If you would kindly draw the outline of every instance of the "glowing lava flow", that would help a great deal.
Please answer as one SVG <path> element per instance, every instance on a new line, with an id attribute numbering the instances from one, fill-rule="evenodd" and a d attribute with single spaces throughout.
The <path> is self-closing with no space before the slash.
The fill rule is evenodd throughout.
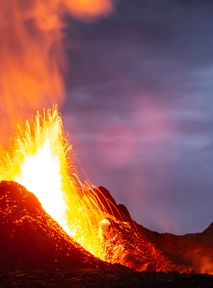
<path id="1" fill-rule="evenodd" d="M 95 194 L 92 189 L 81 184 L 75 172 L 73 167 L 68 164 L 72 162 L 69 156 L 69 151 L 71 148 L 63 134 L 63 127 L 61 118 L 56 108 L 44 112 L 42 116 L 38 113 L 35 120 L 31 122 L 27 121 L 24 127 L 19 127 L 19 131 L 10 153 L 2 160 L 0 180 L 6 180 L 15 181 L 21 184 L 36 195 L 46 212 L 56 220 L 65 231 L 87 250 L 101 259 L 105 259 L 102 238 L 100 234 L 101 228 L 104 223 L 106 215 L 100 201 Z"/>

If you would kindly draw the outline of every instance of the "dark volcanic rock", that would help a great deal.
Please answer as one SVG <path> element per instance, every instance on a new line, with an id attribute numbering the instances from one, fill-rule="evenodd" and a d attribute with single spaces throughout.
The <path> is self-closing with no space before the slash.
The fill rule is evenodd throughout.
<path id="1" fill-rule="evenodd" d="M 102 228 L 102 234 L 104 238 L 104 248 L 106 251 L 106 260 L 110 260 L 114 263 L 120 263 L 124 265 L 137 271 L 152 271 L 161 272 L 176 271 L 188 273 L 192 271 L 190 268 L 183 265 L 175 264 L 163 253 L 161 249 L 140 232 L 140 230 L 133 226 L 131 222 L 121 222 L 117 220 L 113 219 L 108 219 L 101 228 Z"/>
<path id="2" fill-rule="evenodd" d="M 66 234 L 56 222 L 44 211 L 36 197 L 22 186 L 13 182 L 2 181 L 0 184 L 0 271 L 6 270 L 29 269 L 41 269 L 52 270 L 91 267 L 102 267 L 106 266 L 103 262 L 96 258 L 86 251 L 69 237 Z"/>
<path id="3" fill-rule="evenodd" d="M 208 273 L 213 274 L 213 223 L 205 230 L 200 233 L 188 234 L 179 236 L 168 233 L 159 233 L 151 231 L 142 226 L 137 224 L 131 217 L 126 207 L 116 203 L 109 191 L 102 187 L 98 187 L 96 191 L 97 195 L 103 200 L 105 210 L 111 215 L 113 215 L 116 219 L 109 219 L 109 224 L 104 226 L 105 248 L 110 258 L 112 254 L 116 263 L 116 259 L 122 263 L 139 271 L 176 271 L 189 273 L 193 271 L 197 273 Z M 125 222 L 121 226 L 121 221 Z"/>
<path id="4" fill-rule="evenodd" d="M 159 233 L 151 231 L 147 229 L 142 226 L 139 226 L 142 235 L 146 235 L 147 239 L 160 249 L 168 259 L 174 263 L 191 267 L 192 270 L 197 273 L 213 273 L 213 233 L 212 224 L 207 229 L 200 233 L 196 233 L 181 235 L 179 236 L 168 233 Z"/>
<path id="5" fill-rule="evenodd" d="M 109 191 L 105 188 L 101 186 L 97 187 L 99 188 L 95 188 L 89 192 L 96 196 L 94 197 L 100 201 L 96 201 L 101 203 L 100 208 L 107 212 L 109 215 L 113 215 L 117 220 L 124 221 L 128 221 L 132 222 L 132 219 L 128 210 L 123 204 L 117 204 L 113 197 L 111 195 Z"/>
<path id="6" fill-rule="evenodd" d="M 119 270 L 82 269 L 68 272 L 55 272 L 55 273 L 44 271 L 15 271 L 8 273 L 0 273 L 0 287 L 4 287 L 27 288 L 31 287 L 36 288 L 56 288 L 61 287 L 68 288 L 72 287 L 79 288 L 119 288 L 117 287 L 141 288 L 213 288 L 213 277 L 208 275 L 201 275 L 170 273 L 150 273 L 146 272 L 142 273 L 138 273 L 129 271 Z"/>
<path id="7" fill-rule="evenodd" d="M 213 223 L 211 223 L 208 228 L 204 230 L 201 234 L 202 235 L 200 235 L 203 240 L 206 239 L 204 240 L 210 241 L 211 244 L 213 244 Z"/>
<path id="8" fill-rule="evenodd" d="M 31 269 L 30 270 L 38 269 L 51 270 L 64 270 L 88 268 L 103 268 L 112 266 L 104 263 L 90 254 L 68 236 L 54 220 L 44 211 L 36 197 L 22 186 L 13 182 L 8 182 L 2 181 L 0 187 L 0 271 Z M 115 263 L 120 263 L 139 271 L 153 271 L 162 272 L 175 271 L 187 273 L 194 271 L 200 273 L 213 273 L 213 223 L 202 233 L 189 234 L 180 236 L 167 233 L 162 234 L 148 230 L 134 222 L 125 206 L 116 203 L 116 202 L 105 188 L 101 187 L 88 192 L 101 201 L 103 211 L 106 211 L 106 217 L 100 224 L 103 239 L 103 243 L 106 254 L 106 259 Z"/>
<path id="9" fill-rule="evenodd" d="M 106 256 L 105 260 L 114 263 L 119 263 L 137 271 L 156 271 L 161 272 L 174 271 L 189 272 L 189 269 L 183 265 L 173 264 L 156 245 L 155 245 L 144 235 L 140 231 L 132 219 L 126 207 L 121 204 L 117 204 L 107 189 L 103 187 L 99 187 L 88 191 L 93 198 L 97 198 L 101 204 L 99 208 L 106 213 L 106 217 L 100 224 L 100 229 L 103 240 L 103 249 Z"/>

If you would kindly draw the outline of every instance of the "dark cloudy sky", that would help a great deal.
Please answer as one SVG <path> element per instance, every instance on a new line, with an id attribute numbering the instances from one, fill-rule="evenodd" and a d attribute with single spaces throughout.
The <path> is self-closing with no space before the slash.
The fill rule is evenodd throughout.
<path id="1" fill-rule="evenodd" d="M 63 108 L 65 126 L 71 137 L 75 154 L 92 183 L 108 188 L 117 201 L 125 204 L 137 221 L 151 229 L 181 233 L 203 230 L 213 219 L 213 73 L 213 1 L 183 0 L 120 0 L 112 14 L 107 17 L 89 23 L 70 20 L 67 39 L 70 70 L 67 76 L 67 87 L 68 95 Z"/>

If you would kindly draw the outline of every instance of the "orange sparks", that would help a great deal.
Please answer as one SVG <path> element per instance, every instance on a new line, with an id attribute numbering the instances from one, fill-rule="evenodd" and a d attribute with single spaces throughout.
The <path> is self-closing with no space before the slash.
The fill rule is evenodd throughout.
<path id="1" fill-rule="evenodd" d="M 38 113 L 35 120 L 31 123 L 27 121 L 24 127 L 20 127 L 11 152 L 2 160 L 0 180 L 6 180 L 15 181 L 21 184 L 36 195 L 43 207 L 50 216 L 56 220 L 63 229 L 87 250 L 104 261 L 105 257 L 102 240 L 101 229 L 107 215 L 102 206 L 101 208 L 101 202 L 91 187 L 80 182 L 72 165 L 70 156 L 71 148 L 63 133 L 63 127 L 61 118 L 56 108 L 52 109 L 44 112 L 43 117 Z"/>

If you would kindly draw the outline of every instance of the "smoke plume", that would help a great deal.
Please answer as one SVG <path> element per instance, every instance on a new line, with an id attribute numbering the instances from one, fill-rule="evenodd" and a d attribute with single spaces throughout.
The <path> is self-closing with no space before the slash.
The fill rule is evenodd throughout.
<path id="1" fill-rule="evenodd" d="M 49 106 L 55 103 L 59 104 L 63 102 L 64 92 L 64 87 L 63 74 L 65 71 L 65 60 L 63 37 L 65 24 L 63 19 L 66 14 L 82 19 L 89 19 L 107 14 L 112 8 L 112 0 L 9 0 L 0 1 L 0 57 L 1 61 L 0 80 L 0 84 L 1 106 L 0 105 L 1 122 L 0 135 L 4 135 L 5 140 L 17 122 L 29 116 L 31 112 L 41 108 Z"/>

